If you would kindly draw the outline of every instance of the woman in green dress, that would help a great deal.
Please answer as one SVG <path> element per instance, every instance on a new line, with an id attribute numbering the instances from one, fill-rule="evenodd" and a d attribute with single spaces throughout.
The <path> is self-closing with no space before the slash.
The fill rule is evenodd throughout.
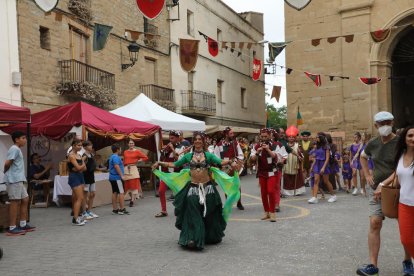
<path id="1" fill-rule="evenodd" d="M 174 201 L 176 220 L 175 226 L 181 231 L 179 239 L 179 244 L 184 247 L 199 249 L 203 249 L 205 244 L 212 244 L 221 243 L 232 206 L 237 201 L 240 196 L 239 189 L 239 180 L 238 175 L 231 177 L 209 165 L 226 165 L 230 164 L 237 170 L 237 163 L 232 160 L 222 160 L 214 155 L 205 150 L 205 135 L 197 131 L 193 137 L 193 148 L 192 152 L 185 154 L 182 158 L 175 162 L 156 162 L 153 166 L 154 169 L 160 166 L 172 168 L 181 167 L 188 163 L 190 169 L 184 169 L 179 173 L 163 173 L 158 170 L 153 170 L 155 174 L 168 185 L 175 195 Z M 224 208 L 219 194 L 216 187 L 217 182 L 228 196 Z"/>

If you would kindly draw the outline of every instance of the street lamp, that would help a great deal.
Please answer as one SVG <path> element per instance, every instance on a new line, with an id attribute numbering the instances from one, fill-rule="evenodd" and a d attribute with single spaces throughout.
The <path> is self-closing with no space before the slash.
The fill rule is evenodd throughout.
<path id="1" fill-rule="evenodd" d="M 140 49 L 140 46 L 135 42 L 131 42 L 128 47 L 129 55 L 131 63 L 127 64 L 121 64 L 121 67 L 122 71 L 125 70 L 130 67 L 134 66 L 136 62 L 138 59 L 138 53 Z"/>

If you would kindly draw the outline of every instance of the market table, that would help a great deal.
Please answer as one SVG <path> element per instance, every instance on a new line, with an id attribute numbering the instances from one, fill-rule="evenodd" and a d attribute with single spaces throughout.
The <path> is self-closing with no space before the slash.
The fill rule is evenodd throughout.
<path id="1" fill-rule="evenodd" d="M 94 207 L 100 206 L 108 204 L 111 204 L 111 199 L 112 193 L 111 186 L 108 180 L 109 178 L 109 173 L 95 173 L 96 193 L 94 201 Z M 64 176 L 56 175 L 54 179 L 53 200 L 58 206 L 60 205 L 59 196 L 71 196 L 72 192 L 71 188 L 68 183 L 68 176 Z"/>

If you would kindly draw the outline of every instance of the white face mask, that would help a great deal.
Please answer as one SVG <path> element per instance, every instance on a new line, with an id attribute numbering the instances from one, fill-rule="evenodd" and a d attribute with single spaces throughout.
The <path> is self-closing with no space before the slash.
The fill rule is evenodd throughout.
<path id="1" fill-rule="evenodd" d="M 392 126 L 386 125 L 380 127 L 379 126 L 378 131 L 380 135 L 381 136 L 385 137 L 391 134 L 392 132 Z"/>

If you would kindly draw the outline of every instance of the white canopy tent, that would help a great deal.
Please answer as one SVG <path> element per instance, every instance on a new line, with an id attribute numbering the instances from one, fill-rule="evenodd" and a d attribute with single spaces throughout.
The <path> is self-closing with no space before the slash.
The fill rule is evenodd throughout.
<path id="1" fill-rule="evenodd" d="M 154 102 L 142 93 L 129 103 L 112 111 L 114 114 L 133 119 L 158 125 L 164 130 L 198 131 L 205 131 L 206 127 L 205 122 L 193 119 L 176 113 L 166 109 Z"/>

